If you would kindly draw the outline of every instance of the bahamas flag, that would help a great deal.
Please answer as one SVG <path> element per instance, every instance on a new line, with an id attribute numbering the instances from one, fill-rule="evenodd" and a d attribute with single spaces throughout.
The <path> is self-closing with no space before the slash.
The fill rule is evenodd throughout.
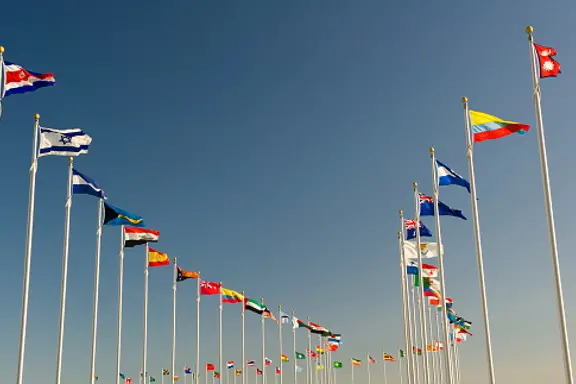
<path id="1" fill-rule="evenodd" d="M 105 216 L 103 224 L 108 225 L 114 226 L 127 225 L 137 227 L 144 227 L 145 225 L 141 216 L 138 216 L 116 207 L 111 205 L 107 203 L 104 203 L 105 212 Z"/>
<path id="2" fill-rule="evenodd" d="M 473 134 L 473 142 L 479 142 L 493 139 L 497 139 L 516 133 L 525 134 L 530 128 L 530 126 L 516 122 L 503 120 L 495 116 L 481 112 L 470 110 L 470 116 Z"/>

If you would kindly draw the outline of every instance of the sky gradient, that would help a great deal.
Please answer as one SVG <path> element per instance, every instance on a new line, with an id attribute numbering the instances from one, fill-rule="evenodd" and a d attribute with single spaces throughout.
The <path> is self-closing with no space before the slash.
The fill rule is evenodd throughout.
<path id="1" fill-rule="evenodd" d="M 33 113 L 41 113 L 41 125 L 54 128 L 82 128 L 94 138 L 89 154 L 76 159 L 77 168 L 97 181 L 108 193 L 111 203 L 144 217 L 149 227 L 162 232 L 156 249 L 178 258 L 184 268 L 201 271 L 203 277 L 258 298 L 343 333 L 341 382 L 349 377 L 349 358 L 392 352 L 403 342 L 397 238 L 399 208 L 412 213 L 412 182 L 418 181 L 423 192 L 432 192 L 428 147 L 435 146 L 438 158 L 462 175 L 468 176 L 461 97 L 469 96 L 471 108 L 534 126 L 528 44 L 523 28 L 534 24 L 536 42 L 556 48 L 563 75 L 542 81 L 544 116 L 569 331 L 576 338 L 576 285 L 570 278 L 575 266 L 570 244 L 576 225 L 571 217 L 571 192 L 576 186 L 575 131 L 571 128 L 576 59 L 571 36 L 576 10 L 573 0 L 533 1 L 434 2 L 357 0 L 231 1 L 140 1 L 81 3 L 67 0 L 52 4 L 30 0 L 24 12 L 13 12 L 0 24 L 0 44 L 6 47 L 5 58 L 35 72 L 55 72 L 57 86 L 5 99 L 0 127 L 5 144 L 2 153 L 3 197 L 1 230 L 5 255 L 0 274 L 3 291 L 0 354 L 0 372 L 11 382 L 16 374 Z M 536 134 L 532 132 L 476 145 L 475 154 L 480 217 L 497 381 L 532 384 L 563 381 L 560 342 L 544 208 Z M 65 158 L 41 158 L 37 179 L 36 209 L 25 383 L 32 384 L 53 380 L 55 370 L 66 182 Z M 63 384 L 88 382 L 97 201 L 87 195 L 73 199 Z M 462 382 L 472 384 L 488 382 L 478 282 L 471 221 L 442 218 L 448 292 L 457 311 L 473 322 L 473 336 L 461 349 Z M 118 228 L 105 228 L 103 240 L 97 374 L 105 384 L 115 379 Z M 140 371 L 144 249 L 126 251 L 123 371 L 135 378 Z M 149 368 L 158 375 L 170 362 L 171 268 L 157 268 L 150 273 Z M 179 285 L 177 367 L 195 364 L 195 283 Z M 202 360 L 217 360 L 217 298 L 202 299 Z M 224 307 L 224 360 L 240 360 L 240 306 Z M 462 188 L 442 188 L 440 199 L 470 217 L 470 197 Z M 260 359 L 259 317 L 247 315 L 247 359 Z M 278 362 L 277 331 L 268 323 L 269 357 Z M 365 368 L 357 372 L 358 383 L 365 377 Z M 305 349 L 302 333 L 297 342 Z"/>

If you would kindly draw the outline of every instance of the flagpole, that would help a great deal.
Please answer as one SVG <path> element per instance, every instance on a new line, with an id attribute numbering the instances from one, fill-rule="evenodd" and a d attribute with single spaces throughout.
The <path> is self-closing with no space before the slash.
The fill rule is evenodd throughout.
<path id="1" fill-rule="evenodd" d="M 207 364 L 206 362 L 205 377 L 205 384 L 209 383 L 208 382 L 208 373 Z"/>
<path id="2" fill-rule="evenodd" d="M 246 366 L 245 353 L 245 301 L 243 301 L 242 305 L 241 320 L 242 328 L 242 332 L 241 341 L 242 339 L 241 353 L 242 365 L 241 363 L 242 375 L 242 384 L 246 384 L 246 378 L 245 378 L 247 374 Z M 242 290 L 242 297 L 244 298 L 245 293 Z"/>
<path id="3" fill-rule="evenodd" d="M 438 314 L 438 310 L 435 314 L 436 322 L 436 327 L 437 327 L 436 332 L 437 336 L 441 341 L 442 337 L 440 330 L 440 322 Z M 444 382 L 444 375 L 442 369 L 440 369 L 439 372 L 439 382 L 442 383 Z M 443 342 L 442 340 L 444 347 L 444 349 L 448 348 L 447 344 L 449 343 L 447 342 Z M 442 361 L 442 355 L 438 355 L 440 364 Z M 439 352 L 440 352 L 440 346 L 438 345 Z M 449 371 L 447 376 L 450 376 Z M 446 354 L 445 357 L 446 359 Z"/>
<path id="4" fill-rule="evenodd" d="M 437 372 L 440 368 L 437 362 L 437 352 L 434 351 L 435 344 L 434 339 L 434 332 L 433 321 L 434 317 L 432 315 L 432 308 L 428 301 L 428 317 L 429 321 L 428 325 L 430 334 L 430 339 L 429 343 L 432 356 L 432 371 L 431 380 L 433 383 L 437 383 Z"/>
<path id="5" fill-rule="evenodd" d="M 351 372 L 351 384 L 354 384 L 354 365 L 352 364 L 351 369 L 352 367 Z M 350 361 L 352 362 L 352 360 Z"/>
<path id="6" fill-rule="evenodd" d="M 366 367 L 367 365 L 368 382 L 368 384 L 372 383 L 371 382 L 370 367 L 370 359 L 369 354 L 366 355 L 367 359 L 366 360 L 367 362 Z"/>
<path id="7" fill-rule="evenodd" d="M 403 211 L 399 210 L 401 230 L 398 234 L 400 263 L 401 275 L 402 305 L 403 309 L 404 333 L 405 348 L 407 352 L 411 341 L 411 337 L 409 328 L 410 326 L 410 315 L 407 301 L 408 297 L 407 282 L 407 267 L 405 262 L 404 249 L 404 224 Z M 408 378 L 408 384 L 412 384 L 410 364 L 408 364 L 407 374 Z"/>
<path id="8" fill-rule="evenodd" d="M 416 238 L 419 269 L 419 276 L 418 276 L 420 287 L 419 302 L 420 300 L 420 318 L 421 336 L 423 348 L 424 349 L 426 348 L 428 338 L 427 333 L 426 324 L 427 324 L 425 308 L 425 301 L 423 280 L 422 267 L 421 241 L 420 236 L 420 205 L 418 187 L 418 183 L 413 183 L 416 218 L 415 217 L 416 227 Z M 425 384 L 430 384 L 429 365 L 428 357 L 424 350 L 423 352 L 424 372 L 424 380 Z"/>
<path id="9" fill-rule="evenodd" d="M 262 343 L 262 384 L 266 384 L 265 373 L 266 373 L 265 366 L 265 323 L 265 319 L 263 313 L 261 315 L 261 323 Z M 261 304 L 263 308 L 264 306 L 264 298 L 261 298 Z"/>
<path id="10" fill-rule="evenodd" d="M 485 332 L 485 337 L 487 361 L 489 369 L 490 383 L 493 384 L 496 382 L 494 369 L 491 338 L 487 299 L 486 293 L 484 272 L 483 257 L 477 200 L 475 174 L 473 158 L 473 148 L 470 117 L 468 99 L 463 96 L 462 101 L 464 105 L 465 129 L 466 136 L 468 164 L 470 179 L 470 192 L 473 217 L 474 236 L 480 285 L 482 307 Z M 570 375 L 570 381 L 572 384 L 572 379 Z"/>
<path id="11" fill-rule="evenodd" d="M 413 334 L 412 342 L 415 343 L 417 338 L 417 330 L 416 303 L 415 290 L 413 285 L 411 288 L 412 304 L 411 308 L 412 316 L 412 328 L 411 330 Z M 413 362 L 415 383 L 421 383 L 420 366 L 420 361 L 416 359 L 418 358 L 418 353 L 414 351 L 415 346 L 416 345 L 412 344 L 411 349 L 411 354 Z"/>
<path id="12" fill-rule="evenodd" d="M 397 346 L 398 352 L 398 362 L 399 370 L 400 384 L 403 384 L 403 368 L 402 370 L 403 360 L 401 355 L 400 357 L 400 350 Z M 408 365 L 407 367 L 407 373 L 408 371 Z M 408 377 L 410 376 L 408 374 L 407 377 Z M 409 382 L 409 378 L 408 379 L 407 381 Z M 440 383 L 442 384 L 442 382 Z"/>
<path id="13" fill-rule="evenodd" d="M 219 338 L 218 344 L 219 342 L 218 350 L 219 354 L 218 367 L 218 373 L 219 371 L 221 377 L 220 380 L 222 380 L 223 375 L 220 373 L 222 373 L 223 361 L 223 351 L 222 318 L 223 307 L 222 298 L 222 282 L 219 282 L 220 286 L 219 297 L 219 309 L 218 307 L 219 313 L 219 327 L 218 340 Z M 228 382 L 228 380 L 225 381 Z"/>
<path id="14" fill-rule="evenodd" d="M 316 352 L 316 364 L 314 372 L 315 372 L 315 380 L 316 384 L 320 384 L 320 379 L 318 369 L 318 364 L 320 360 L 321 362 L 321 356 L 319 352 L 315 348 Z M 320 340 L 320 335 L 319 338 Z"/>
<path id="15" fill-rule="evenodd" d="M 20 335 L 16 384 L 23 384 L 24 359 L 26 343 L 27 327 L 29 299 L 30 276 L 31 272 L 32 243 L 33 237 L 36 176 L 38 164 L 38 135 L 40 114 L 34 114 L 33 138 L 33 142 L 31 166 L 29 170 L 29 195 L 25 255 L 23 280 L 22 301 L 21 316 Z"/>
<path id="16" fill-rule="evenodd" d="M 312 373 L 311 369 L 312 367 L 312 363 L 310 354 L 311 348 L 311 333 L 309 328 L 308 330 L 308 346 L 307 367 L 307 384 L 311 384 L 312 382 Z M 311 318 L 307 317 L 307 325 L 309 325 L 310 319 Z"/>
<path id="17" fill-rule="evenodd" d="M 294 367 L 293 371 L 294 377 L 294 384 L 297 384 L 297 368 L 296 349 L 296 329 L 293 324 L 292 330 L 293 338 L 293 355 L 292 353 L 293 359 L 293 363 Z M 294 319 L 295 315 L 293 310 L 292 313 L 292 319 Z"/>
<path id="18" fill-rule="evenodd" d="M 147 384 L 147 349 L 148 327 L 148 291 L 149 269 L 149 246 L 146 242 L 145 251 L 145 258 L 144 281 L 144 301 L 143 332 L 143 342 L 142 361 L 143 383 Z M 174 372 L 171 373 L 174 375 Z"/>
<path id="19" fill-rule="evenodd" d="M 533 37 L 533 27 L 529 26 L 525 29 L 528 36 L 531 61 L 532 74 L 534 93 L 534 102 L 537 126 L 537 133 L 539 146 L 540 160 L 546 212 L 549 236 L 550 247 L 553 265 L 553 269 L 556 293 L 557 307 L 561 333 L 563 352 L 564 365 L 567 382 L 571 384 L 574 382 L 573 375 L 568 333 L 566 319 L 558 251 L 552 202 L 551 190 L 544 130 L 541 106 L 541 93 L 537 71 Z"/>
<path id="20" fill-rule="evenodd" d="M 175 382 L 174 378 L 175 374 L 176 346 L 176 328 L 177 292 L 177 269 L 178 265 L 177 262 L 177 258 L 172 259 L 174 263 L 173 274 L 173 284 L 172 288 L 173 292 L 173 298 L 172 329 L 172 340 L 171 361 L 172 379 L 171 384 L 174 384 Z M 184 372 L 183 377 L 186 382 L 186 377 Z"/>
<path id="21" fill-rule="evenodd" d="M 164 373 L 162 370 L 161 380 L 161 384 L 164 384 Z"/>
<path id="22" fill-rule="evenodd" d="M 386 367 L 386 361 L 384 359 L 384 350 L 382 350 L 383 364 L 383 372 L 384 384 L 387 384 L 387 380 Z"/>
<path id="23" fill-rule="evenodd" d="M 198 271 L 197 286 L 196 309 L 196 350 L 195 375 L 195 379 L 196 383 L 199 383 L 200 357 L 200 296 L 201 298 L 200 291 L 200 284 L 201 280 L 200 275 L 200 271 Z M 206 382 L 207 380 L 207 370 L 206 372 Z"/>
<path id="24" fill-rule="evenodd" d="M 282 328 L 282 324 L 283 320 L 281 312 L 282 308 L 281 304 L 278 306 L 279 316 L 279 338 L 280 358 L 280 384 L 283 384 L 283 370 L 282 361 L 283 349 Z"/>
<path id="25" fill-rule="evenodd" d="M 92 333 L 92 339 L 90 367 L 90 384 L 94 383 L 96 359 L 97 336 L 99 300 L 99 290 L 100 268 L 101 247 L 101 243 L 103 227 L 103 200 L 101 197 L 98 201 L 98 223 L 96 249 L 96 256 L 94 274 L 93 310 Z"/>
<path id="26" fill-rule="evenodd" d="M 70 227 L 70 221 L 72 201 L 72 180 L 73 158 L 69 156 L 68 161 L 68 174 L 67 197 L 65 208 L 65 229 L 62 265 L 61 296 L 60 301 L 60 313 L 59 328 L 57 348 L 56 373 L 56 384 L 61 384 L 62 368 L 62 361 L 65 319 L 67 292 L 67 277 L 68 269 L 69 249 Z"/>
<path id="27" fill-rule="evenodd" d="M 121 348 L 122 334 L 123 312 L 123 276 L 124 254 L 124 227 L 122 224 L 121 229 L 121 244 L 119 254 L 118 296 L 117 325 L 117 339 L 116 362 L 116 384 L 121 384 L 120 378 L 119 374 L 121 370 Z"/>

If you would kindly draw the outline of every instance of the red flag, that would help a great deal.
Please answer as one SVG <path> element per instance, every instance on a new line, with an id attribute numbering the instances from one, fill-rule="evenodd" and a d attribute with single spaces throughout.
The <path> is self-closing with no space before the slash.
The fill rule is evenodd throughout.
<path id="1" fill-rule="evenodd" d="M 263 374 L 262 370 L 261 370 L 257 368 L 256 371 L 257 375 L 262 375 Z"/>
<path id="2" fill-rule="evenodd" d="M 209 371 L 214 371 L 215 369 L 215 365 L 210 363 L 207 363 L 206 366 L 206 370 Z"/>
<path id="3" fill-rule="evenodd" d="M 538 56 L 540 67 L 540 78 L 550 77 L 554 77 L 558 76 L 561 72 L 561 67 L 559 63 L 551 57 L 558 55 L 557 54 L 556 50 L 553 48 L 542 46 L 534 43 L 534 47 Z"/>
<path id="4" fill-rule="evenodd" d="M 200 282 L 200 291 L 201 295 L 211 295 L 220 294 L 220 290 L 222 285 L 219 283 L 209 282 L 202 280 Z"/>

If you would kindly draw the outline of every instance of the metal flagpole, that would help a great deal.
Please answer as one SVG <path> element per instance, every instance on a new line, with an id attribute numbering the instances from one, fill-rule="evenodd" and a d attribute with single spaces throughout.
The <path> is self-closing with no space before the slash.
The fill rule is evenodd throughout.
<path id="1" fill-rule="evenodd" d="M 369 354 L 366 355 L 367 359 L 366 360 L 367 362 L 366 367 L 367 365 L 368 380 L 368 384 L 372 383 L 371 382 L 370 367 L 370 359 Z"/>
<path id="2" fill-rule="evenodd" d="M 245 378 L 247 374 L 248 373 L 246 369 L 245 350 L 245 301 L 243 301 L 242 306 L 241 318 L 242 328 L 242 334 L 241 338 L 242 342 L 241 351 L 241 357 L 242 361 L 241 365 L 242 373 L 242 384 L 246 384 L 246 380 Z M 245 293 L 242 290 L 242 297 L 244 298 Z"/>
<path id="3" fill-rule="evenodd" d="M 399 370 L 400 384 L 403 384 L 403 368 L 402 370 L 403 361 L 402 357 L 400 353 L 400 349 L 398 347 L 398 363 Z M 407 365 L 407 369 L 408 371 L 408 367 Z M 409 382 L 409 379 L 408 380 Z"/>
<path id="4" fill-rule="evenodd" d="M 292 356 L 293 360 L 293 368 L 294 380 L 294 384 L 297 384 L 297 368 L 296 349 L 296 329 L 293 325 L 292 329 L 293 339 L 293 352 Z M 292 319 L 294 319 L 295 315 L 294 316 L 294 311 L 292 311 Z"/>
<path id="5" fill-rule="evenodd" d="M 459 384 L 460 380 L 460 367 L 459 348 L 457 342 L 455 345 L 455 356 L 456 372 L 456 380 Z"/>
<path id="6" fill-rule="evenodd" d="M 557 307 L 561 333 L 565 373 L 567 382 L 571 384 L 574 382 L 572 368 L 571 357 L 567 327 L 561 278 L 557 243 L 552 202 L 551 190 L 546 147 L 541 106 L 541 91 L 536 66 L 535 51 L 533 37 L 533 27 L 529 26 L 525 29 L 528 36 L 530 53 L 533 84 L 534 102 L 537 126 L 537 131 L 539 147 L 541 169 L 549 238 L 553 267 L 554 278 L 556 291 Z"/>
<path id="7" fill-rule="evenodd" d="M 196 309 L 196 351 L 195 374 L 195 379 L 196 383 L 199 383 L 200 357 L 200 297 L 201 299 L 200 290 L 200 284 L 201 280 L 200 275 L 200 271 L 198 271 L 197 286 Z M 207 370 L 206 373 L 205 371 L 207 381 Z"/>
<path id="8" fill-rule="evenodd" d="M 161 379 L 161 384 L 164 384 L 164 373 L 162 370 Z"/>
<path id="9" fill-rule="evenodd" d="M 308 342 L 307 371 L 307 384 L 311 384 L 312 382 L 312 373 L 311 369 L 312 367 L 312 363 L 310 354 L 311 348 L 311 333 L 309 329 L 308 331 Z M 309 321 L 309 317 L 307 317 L 307 323 L 309 326 L 310 319 Z"/>
<path id="10" fill-rule="evenodd" d="M 172 377 L 171 384 L 175 384 L 175 378 L 174 380 L 176 365 L 175 367 L 176 353 L 176 309 L 177 301 L 176 303 L 177 297 L 177 258 L 174 258 L 173 283 L 172 289 L 173 291 L 173 302 L 172 325 L 172 340 L 171 363 Z M 186 380 L 185 371 L 183 375 L 185 381 Z"/>
<path id="11" fill-rule="evenodd" d="M 319 362 L 321 362 L 321 356 L 315 347 L 316 355 L 316 363 L 314 368 L 315 376 L 315 382 L 316 384 L 320 384 L 320 379 L 318 369 Z"/>
<path id="12" fill-rule="evenodd" d="M 265 353 L 265 319 L 263 313 L 261 316 L 261 322 L 262 342 L 262 383 L 264 384 L 266 383 L 266 379 L 265 374 L 266 374 L 265 363 L 265 358 L 266 360 Z M 263 308 L 264 306 L 264 298 L 261 298 L 261 304 Z"/>
<path id="13" fill-rule="evenodd" d="M 282 328 L 282 322 L 283 322 L 281 309 L 282 309 L 281 305 L 278 306 L 279 316 L 279 338 L 280 358 L 280 384 L 283 384 L 283 371 L 282 361 L 283 349 Z"/>
<path id="14" fill-rule="evenodd" d="M 432 365 L 431 363 L 432 371 L 431 380 L 433 383 L 437 383 L 437 372 L 440 368 L 437 361 L 438 354 L 435 350 L 435 343 L 433 321 L 434 317 L 432 315 L 432 308 L 428 302 L 428 314 L 429 324 L 428 322 L 430 338 L 429 343 L 432 356 Z M 428 345 L 427 348 L 428 350 Z"/>
<path id="15" fill-rule="evenodd" d="M 118 289 L 118 299 L 117 322 L 117 340 L 116 363 L 116 384 L 121 384 L 121 379 L 119 375 L 121 368 L 121 348 L 122 334 L 123 312 L 123 277 L 124 255 L 124 226 L 121 226 L 121 244 L 119 254 L 119 266 Z"/>
<path id="16" fill-rule="evenodd" d="M 410 325 L 409 316 L 410 316 L 408 307 L 407 302 L 408 297 L 407 284 L 407 266 L 406 266 L 403 248 L 404 248 L 404 223 L 403 212 L 401 209 L 399 212 L 400 218 L 401 230 L 398 234 L 401 276 L 402 304 L 403 310 L 404 332 L 405 350 L 408 351 L 409 345 L 411 342 L 410 330 L 409 329 Z M 408 384 L 412 384 L 410 364 L 409 363 L 407 372 L 408 380 Z"/>
<path id="17" fill-rule="evenodd" d="M 149 269 L 149 246 L 146 242 L 145 251 L 145 258 L 144 281 L 144 301 L 143 332 L 143 344 L 142 361 L 143 383 L 147 384 L 147 348 L 148 326 L 148 291 Z M 172 371 L 172 375 L 174 374 Z"/>
<path id="18" fill-rule="evenodd" d="M 420 323 L 423 354 L 424 370 L 424 380 L 425 384 L 429 384 L 430 382 L 428 353 L 425 352 L 428 339 L 426 326 L 427 322 L 426 318 L 424 288 L 423 282 L 422 265 L 421 243 L 420 236 L 420 201 L 419 199 L 418 184 L 413 182 L 415 208 L 416 238 L 417 251 L 418 255 L 419 276 L 420 292 L 419 296 L 420 306 Z"/>
<path id="19" fill-rule="evenodd" d="M 472 212 L 473 216 L 474 236 L 476 250 L 481 296 L 485 334 L 487 361 L 489 369 L 490 383 L 494 384 L 496 380 L 495 377 L 493 359 L 489 318 L 484 273 L 483 258 L 477 201 L 475 174 L 473 158 L 473 148 L 470 117 L 469 110 L 468 100 L 465 96 L 462 100 L 464 105 L 465 121 L 465 128 L 467 148 L 467 154 L 469 171 Z"/>
<path id="20" fill-rule="evenodd" d="M 408 299 L 409 309 L 409 313 L 411 312 L 412 323 L 411 327 L 412 339 L 413 344 L 412 344 L 409 352 L 411 357 L 414 370 L 414 382 L 417 384 L 421 383 L 420 367 L 420 363 L 417 359 L 418 355 L 414 348 L 415 348 L 414 342 L 417 338 L 417 327 L 416 307 L 415 290 L 413 284 L 411 287 L 411 294 L 412 300 Z M 410 312 L 410 302 L 412 303 Z"/>
<path id="21" fill-rule="evenodd" d="M 73 158 L 69 156 L 68 161 L 68 174 L 67 197 L 65 208 L 65 229 L 63 253 L 62 266 L 61 294 L 60 305 L 60 313 L 59 328 L 57 350 L 56 373 L 56 384 L 61 384 L 62 368 L 62 361 L 65 319 L 66 308 L 67 290 L 67 277 L 68 269 L 69 249 L 70 227 L 70 221 L 72 201 L 72 180 Z"/>
<path id="22" fill-rule="evenodd" d="M 442 336 L 440 330 L 440 322 L 438 312 L 437 310 L 435 314 L 436 321 L 436 325 L 437 327 L 436 332 L 438 339 L 438 340 L 442 340 Z M 440 383 L 444 383 L 444 376 L 443 371 L 441 368 L 439 371 L 439 381 Z M 443 348 L 446 349 L 448 342 L 444 342 L 440 341 L 443 343 Z M 442 360 L 442 357 L 439 353 L 438 358 L 439 356 L 439 361 L 441 364 Z M 440 345 L 437 345 L 439 350 L 438 352 L 440 352 Z M 450 376 L 449 373 L 448 371 L 448 376 Z"/>
<path id="23" fill-rule="evenodd" d="M 98 223 L 96 249 L 96 255 L 94 275 L 93 309 L 92 334 L 92 338 L 90 368 L 90 384 L 94 383 L 96 359 L 97 336 L 98 318 L 99 290 L 100 268 L 101 244 L 103 225 L 103 200 L 101 197 L 98 201 Z"/>
<path id="24" fill-rule="evenodd" d="M 208 373 L 207 364 L 206 362 L 205 377 L 205 384 L 209 383 L 208 382 Z"/>
<path id="25" fill-rule="evenodd" d="M 387 379 L 386 364 L 386 360 L 383 360 L 383 370 L 384 384 L 386 384 L 388 383 Z M 384 358 L 384 350 L 382 350 L 382 355 Z M 401 372 L 400 374 L 400 381 L 401 379 Z"/>
<path id="26" fill-rule="evenodd" d="M 222 291 L 220 287 L 219 300 L 219 305 L 218 309 L 219 313 L 219 321 L 218 344 L 219 342 L 218 351 L 219 355 L 218 362 L 218 371 L 220 374 L 220 381 L 224 376 L 222 374 L 223 362 L 223 350 L 222 317 L 223 308 L 222 297 Z M 221 288 L 222 286 L 222 282 L 219 282 Z M 227 380 L 229 378 L 226 376 Z M 228 380 L 225 381 L 228 382 Z"/>
<path id="27" fill-rule="evenodd" d="M 16 384 L 22 384 L 23 380 L 24 359 L 26 343 L 29 297 L 30 276 L 31 268 L 32 246 L 35 202 L 35 194 L 36 176 L 38 164 L 38 140 L 39 124 L 40 114 L 34 114 L 33 142 L 31 166 L 29 170 L 29 195 L 25 255 L 23 282 L 20 333 Z"/>
<path id="28" fill-rule="evenodd" d="M 351 370 L 351 384 L 354 384 L 354 366 L 352 363 Z"/>

